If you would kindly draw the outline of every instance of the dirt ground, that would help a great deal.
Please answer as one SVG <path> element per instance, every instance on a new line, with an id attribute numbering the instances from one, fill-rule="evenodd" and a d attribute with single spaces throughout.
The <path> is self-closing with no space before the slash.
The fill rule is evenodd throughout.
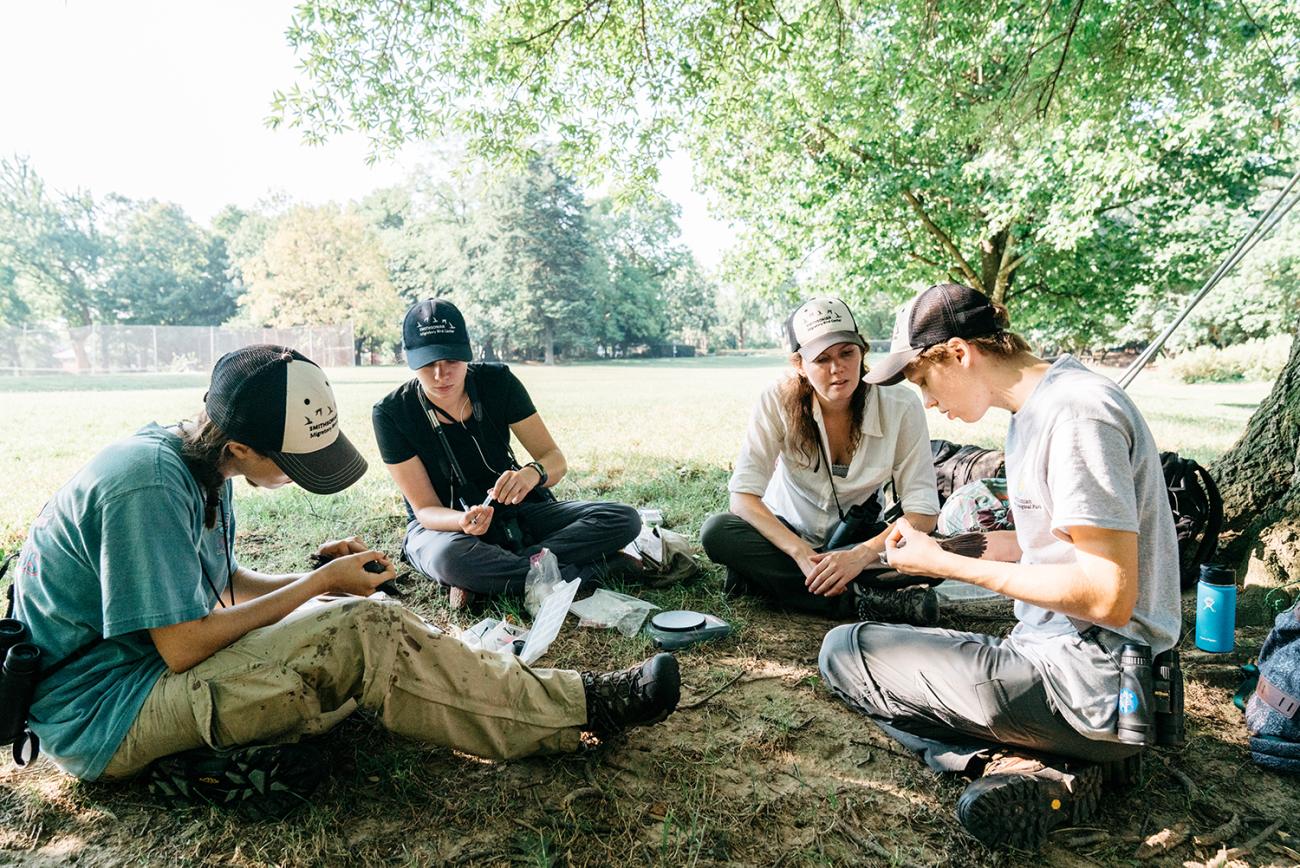
<path id="1" fill-rule="evenodd" d="M 952 810 L 963 782 L 935 777 L 862 718 L 831 697 L 817 677 L 816 658 L 827 623 L 811 618 L 776 614 L 743 601 L 729 603 L 711 590 L 716 580 L 706 577 L 683 589 L 642 594 L 665 606 L 710 606 L 740 626 L 737 636 L 681 653 L 684 687 L 681 708 L 668 722 L 578 755 L 493 763 L 392 737 L 363 717 L 355 717 L 321 740 L 333 763 L 330 777 L 305 809 L 278 823 L 252 822 L 218 809 L 169 806 L 152 797 L 143 784 L 97 785 L 74 782 L 45 761 L 30 771 L 0 765 L 0 863 L 39 865 L 211 864 L 228 865 L 405 864 L 526 865 L 1084 865 L 1137 864 L 1134 854 L 1143 839 L 1168 829 L 1204 835 L 1235 817 L 1240 827 L 1225 843 L 1238 848 L 1277 821 L 1282 825 L 1240 861 L 1254 865 L 1300 863 L 1300 782 L 1260 770 L 1250 762 L 1240 715 L 1230 701 L 1238 680 L 1236 665 L 1251 658 L 1266 630 L 1245 629 L 1238 651 L 1229 655 L 1185 654 L 1188 743 L 1181 752 L 1151 751 L 1143 780 L 1127 791 L 1108 793 L 1093 826 L 1059 831 L 1039 854 L 989 851 L 963 833 Z M 627 665 L 648 651 L 645 641 L 574 627 L 572 619 L 546 663 L 592 669 Z M 1169 866 L 1208 860 L 1221 848 L 1187 841 L 1145 864 Z M 448 614 L 430 588 L 403 583 L 407 604 L 445 625 Z M 1005 613 L 949 617 L 948 626 L 1001 633 L 1011 625 Z"/>

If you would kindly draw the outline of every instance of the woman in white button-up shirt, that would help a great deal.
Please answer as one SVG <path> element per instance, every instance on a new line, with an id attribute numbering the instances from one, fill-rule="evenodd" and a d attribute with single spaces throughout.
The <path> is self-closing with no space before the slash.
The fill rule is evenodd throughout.
<path id="1" fill-rule="evenodd" d="M 865 384 L 864 344 L 849 309 L 838 299 L 815 299 L 801 305 L 787 322 L 793 372 L 764 391 L 755 409 L 729 485 L 731 512 L 710 517 L 701 531 L 701 541 L 710 558 L 728 568 L 727 590 L 757 593 L 784 607 L 841 619 L 854 617 L 931 624 L 937 619 L 937 602 L 931 590 L 875 592 L 854 581 L 864 572 L 880 570 L 886 530 L 882 523 L 869 526 L 846 546 L 824 551 L 833 529 L 852 506 L 879 499 L 882 486 L 893 480 L 897 499 L 914 528 L 933 530 L 939 509 L 927 427 L 920 400 L 905 386 L 878 387 Z"/>

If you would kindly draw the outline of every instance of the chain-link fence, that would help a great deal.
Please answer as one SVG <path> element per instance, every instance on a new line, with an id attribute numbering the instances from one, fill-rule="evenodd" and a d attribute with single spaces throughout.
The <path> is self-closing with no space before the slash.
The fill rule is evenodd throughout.
<path id="1" fill-rule="evenodd" d="M 72 329 L 52 324 L 0 327 L 0 373 L 109 373 L 116 372 L 209 371 L 223 353 L 252 344 L 266 343 L 292 346 L 323 367 L 353 366 L 355 355 L 353 323 L 346 324 L 275 329 L 222 326 L 142 326 L 96 325 Z"/>

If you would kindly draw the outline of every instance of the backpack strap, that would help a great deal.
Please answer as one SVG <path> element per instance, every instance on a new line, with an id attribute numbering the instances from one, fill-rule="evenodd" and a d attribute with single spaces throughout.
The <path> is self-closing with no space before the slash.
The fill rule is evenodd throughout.
<path id="1" fill-rule="evenodd" d="M 1196 552 L 1196 563 L 1201 564 L 1211 562 L 1215 556 L 1224 518 L 1222 498 L 1215 482 L 1207 470 L 1195 461 L 1189 461 L 1188 471 L 1204 486 L 1208 497 L 1209 513 L 1204 534 Z"/>
<path id="2" fill-rule="evenodd" d="M 15 592 L 16 578 L 11 582 L 7 590 L 7 606 L 5 615 L 5 619 L 13 617 L 15 602 Z M 0 564 L 0 579 L 1 581 L 20 552 L 14 552 L 4 559 Z"/>
<path id="3" fill-rule="evenodd" d="M 51 666 L 41 666 L 39 670 L 39 678 L 43 679 L 51 676 L 72 663 L 82 658 L 95 647 L 104 640 L 102 636 L 96 636 Z M 17 579 L 17 575 L 7 588 L 7 606 L 5 618 L 12 618 L 14 614 Z M 0 579 L 2 579 L 20 552 L 15 552 L 0 562 Z"/>

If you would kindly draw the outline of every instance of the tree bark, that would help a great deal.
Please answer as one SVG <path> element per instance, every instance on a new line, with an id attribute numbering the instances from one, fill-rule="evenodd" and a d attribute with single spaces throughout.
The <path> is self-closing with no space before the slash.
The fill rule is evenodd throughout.
<path id="1" fill-rule="evenodd" d="M 1219 483 L 1224 499 L 1225 520 L 1219 559 L 1237 567 L 1245 565 L 1248 582 L 1272 586 L 1300 581 L 1300 488 L 1300 340 L 1294 340 L 1288 361 L 1268 397 L 1260 404 L 1239 441 L 1210 468 Z"/>
<path id="2" fill-rule="evenodd" d="M 548 320 L 543 331 L 544 355 L 544 363 L 547 365 L 555 365 L 554 339 L 554 325 Z"/>

